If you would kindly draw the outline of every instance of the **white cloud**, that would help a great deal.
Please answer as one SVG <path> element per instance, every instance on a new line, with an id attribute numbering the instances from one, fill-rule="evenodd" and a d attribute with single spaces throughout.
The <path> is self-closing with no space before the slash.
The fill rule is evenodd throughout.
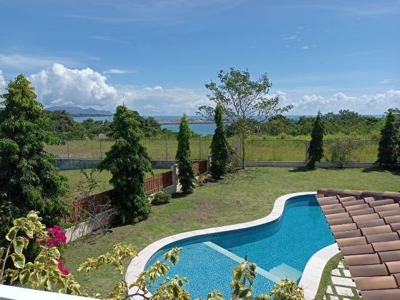
<path id="1" fill-rule="evenodd" d="M 163 88 L 160 86 L 141 88 L 131 86 L 129 87 L 125 86 L 120 90 L 124 97 L 124 103 L 130 108 L 136 110 L 143 115 L 151 115 L 155 116 L 160 115 L 173 115 L 177 116 L 182 115 L 184 111 L 189 115 L 195 115 L 199 107 L 203 105 L 213 105 L 206 96 L 206 91 L 186 88 Z"/>
<path id="2" fill-rule="evenodd" d="M 133 85 L 111 85 L 107 83 L 107 77 L 89 68 L 83 69 L 70 69 L 60 64 L 54 64 L 53 66 L 29 77 L 39 99 L 46 107 L 60 105 L 70 105 L 84 107 L 90 107 L 114 111 L 117 105 L 124 104 L 131 109 L 138 111 L 142 115 L 156 116 L 161 115 L 174 115 L 178 116 L 185 112 L 189 115 L 194 115 L 201 105 L 215 105 L 205 96 L 209 91 L 204 88 L 199 89 L 181 88 L 171 88 L 159 86 L 146 87 Z M 400 90 L 391 89 L 381 93 L 358 95 L 349 95 L 344 92 L 334 92 L 330 95 L 304 91 L 300 93 L 286 92 L 281 90 L 269 95 L 273 97 L 280 96 L 280 105 L 284 106 L 292 104 L 293 108 L 287 114 L 314 115 L 320 110 L 322 113 L 337 112 L 341 109 L 348 109 L 363 114 L 382 114 L 390 108 L 400 107 Z M 4 78 L 0 71 L 0 84 L 6 85 Z"/>
<path id="3" fill-rule="evenodd" d="M 186 88 L 164 88 L 160 86 L 147 87 L 130 85 L 118 85 L 114 86 L 107 83 L 107 77 L 89 68 L 83 69 L 70 69 L 60 64 L 54 64 L 53 66 L 30 76 L 30 79 L 37 95 L 37 99 L 46 107 L 64 105 L 70 106 L 89 107 L 114 111 L 117 105 L 124 104 L 131 109 L 138 111 L 142 115 L 180 115 L 184 112 L 190 115 L 194 115 L 198 109 L 198 107 L 206 104 L 210 105 L 205 89 L 198 90 Z"/>
<path id="4" fill-rule="evenodd" d="M 30 76 L 30 80 L 35 88 L 39 101 L 46 106 L 70 105 L 86 107 L 115 109 L 118 102 L 118 93 L 116 89 L 106 83 L 107 78 L 99 73 L 89 68 L 79 70 L 75 69 L 69 69 L 60 64 L 53 64 L 50 68 L 43 70 L 36 74 Z"/>
<path id="5" fill-rule="evenodd" d="M 4 77 L 2 73 L 2 71 L 0 68 L 0 95 L 5 93 L 6 82 Z"/>
<path id="6" fill-rule="evenodd" d="M 384 85 L 392 83 L 394 81 L 393 78 L 387 78 L 382 80 L 379 82 L 379 83 Z"/>
<path id="7" fill-rule="evenodd" d="M 306 46 L 301 47 L 302 50 L 308 50 L 309 48 L 310 47 L 306 45 Z"/>
<path id="8" fill-rule="evenodd" d="M 335 112 L 346 109 L 357 112 L 361 114 L 382 114 L 390 108 L 395 108 L 400 106 L 400 90 L 389 90 L 379 94 L 371 94 L 355 96 L 350 96 L 340 92 L 325 97 L 313 94 L 314 95 L 304 95 L 298 100 L 292 100 L 286 93 L 284 96 L 285 102 L 294 105 L 294 108 L 288 114 L 296 114 L 315 115 L 320 110 L 322 113 Z"/>
<path id="9" fill-rule="evenodd" d="M 157 86 L 153 87 L 146 87 L 142 90 L 146 91 L 150 91 L 148 92 L 155 91 L 161 91 L 164 89 L 160 86 Z"/>
<path id="10" fill-rule="evenodd" d="M 12 68 L 19 70 L 17 71 L 24 70 L 30 70 L 40 68 L 47 67 L 51 65 L 56 61 L 63 63 L 67 63 L 71 64 L 71 61 L 62 58 L 48 57 L 42 57 L 32 56 L 20 54 L 9 54 L 11 55 L 0 53 L 0 65 L 6 66 Z"/>
<path id="11" fill-rule="evenodd" d="M 132 73 L 132 71 L 119 69 L 110 69 L 105 71 L 104 70 L 104 74 L 123 74 Z"/>

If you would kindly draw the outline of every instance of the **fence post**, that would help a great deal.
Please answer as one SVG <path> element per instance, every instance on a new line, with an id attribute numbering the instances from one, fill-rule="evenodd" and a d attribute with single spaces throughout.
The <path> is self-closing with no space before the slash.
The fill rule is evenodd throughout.
<path id="1" fill-rule="evenodd" d="M 207 173 L 210 173 L 211 169 L 212 158 L 211 155 L 208 155 L 207 158 Z"/>
<path id="2" fill-rule="evenodd" d="M 67 140 L 67 158 L 69 159 L 70 158 L 69 155 L 69 143 Z"/>
<path id="3" fill-rule="evenodd" d="M 102 161 L 102 140 L 100 140 L 100 158 Z"/>
<path id="4" fill-rule="evenodd" d="M 177 164 L 173 164 L 172 166 L 171 164 L 172 177 L 172 181 L 173 191 L 171 192 L 176 193 L 178 190 L 179 183 L 178 172 L 178 166 Z"/>
<path id="5" fill-rule="evenodd" d="M 233 148 L 234 148 L 237 155 L 240 156 L 241 150 L 241 148 L 240 141 L 234 141 L 233 144 Z"/>

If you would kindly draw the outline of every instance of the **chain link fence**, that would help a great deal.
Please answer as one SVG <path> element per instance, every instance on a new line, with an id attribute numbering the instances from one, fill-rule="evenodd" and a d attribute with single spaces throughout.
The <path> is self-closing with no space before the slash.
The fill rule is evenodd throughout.
<path id="1" fill-rule="evenodd" d="M 50 153 L 55 154 L 58 159 L 91 159 L 96 160 L 104 158 L 107 151 L 109 151 L 114 143 L 114 140 L 103 139 L 101 140 L 74 140 L 66 141 L 64 145 L 47 145 L 45 149 Z M 146 139 L 141 142 L 146 148 L 152 160 L 157 160 L 174 161 L 177 149 L 178 143 L 176 139 Z M 210 152 L 211 137 L 205 137 L 203 138 L 190 139 L 191 153 L 191 158 L 194 160 L 204 160 Z"/>
<path id="2" fill-rule="evenodd" d="M 310 141 L 302 140 L 246 140 L 246 159 L 249 161 L 305 161 L 307 157 L 307 148 Z M 64 145 L 50 146 L 46 146 L 46 151 L 54 154 L 61 159 L 103 159 L 106 153 L 114 143 L 114 140 L 75 140 L 67 141 Z M 146 139 L 141 142 L 147 149 L 152 160 L 171 161 L 175 161 L 175 157 L 178 143 L 176 139 Z M 354 148 L 350 155 L 351 161 L 358 162 L 371 162 L 376 161 L 377 155 L 378 142 L 370 140 L 353 140 L 353 144 Z M 191 153 L 192 160 L 202 160 L 210 154 L 211 137 L 204 137 L 190 139 Z M 324 157 L 323 161 L 330 161 L 332 156 L 333 146 L 336 140 L 324 140 Z M 235 141 L 230 138 L 229 143 L 232 147 Z"/>

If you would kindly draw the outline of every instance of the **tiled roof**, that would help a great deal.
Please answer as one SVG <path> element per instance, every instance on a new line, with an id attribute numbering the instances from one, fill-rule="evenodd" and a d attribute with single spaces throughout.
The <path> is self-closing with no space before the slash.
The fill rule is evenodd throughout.
<path id="1" fill-rule="evenodd" d="M 361 191 L 349 190 L 319 189 L 316 196 L 334 237 L 348 267 L 351 275 L 361 295 L 365 300 L 373 299 L 400 300 L 400 193 L 394 192 Z"/>

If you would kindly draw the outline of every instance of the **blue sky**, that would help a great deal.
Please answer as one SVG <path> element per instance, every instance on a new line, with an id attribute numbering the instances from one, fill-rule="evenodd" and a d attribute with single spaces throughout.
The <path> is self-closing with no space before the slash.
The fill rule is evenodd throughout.
<path id="1" fill-rule="evenodd" d="M 211 81 L 218 82 L 217 74 L 220 69 L 227 70 L 231 67 L 243 70 L 247 68 L 255 79 L 266 72 L 273 85 L 270 91 L 271 96 L 279 95 L 282 105 L 292 104 L 294 108 L 288 114 L 315 114 L 320 110 L 324 113 L 347 109 L 364 114 L 382 114 L 389 108 L 400 107 L 400 1 L 396 0 L 311 0 L 119 0 L 0 0 L 2 15 L 0 19 L 0 91 L 4 91 L 5 85 L 21 72 L 30 79 L 40 101 L 46 106 L 69 105 L 114 111 L 117 105 L 124 104 L 144 115 L 194 115 L 200 105 L 212 104 L 207 98 L 208 90 L 203 86 Z"/>

